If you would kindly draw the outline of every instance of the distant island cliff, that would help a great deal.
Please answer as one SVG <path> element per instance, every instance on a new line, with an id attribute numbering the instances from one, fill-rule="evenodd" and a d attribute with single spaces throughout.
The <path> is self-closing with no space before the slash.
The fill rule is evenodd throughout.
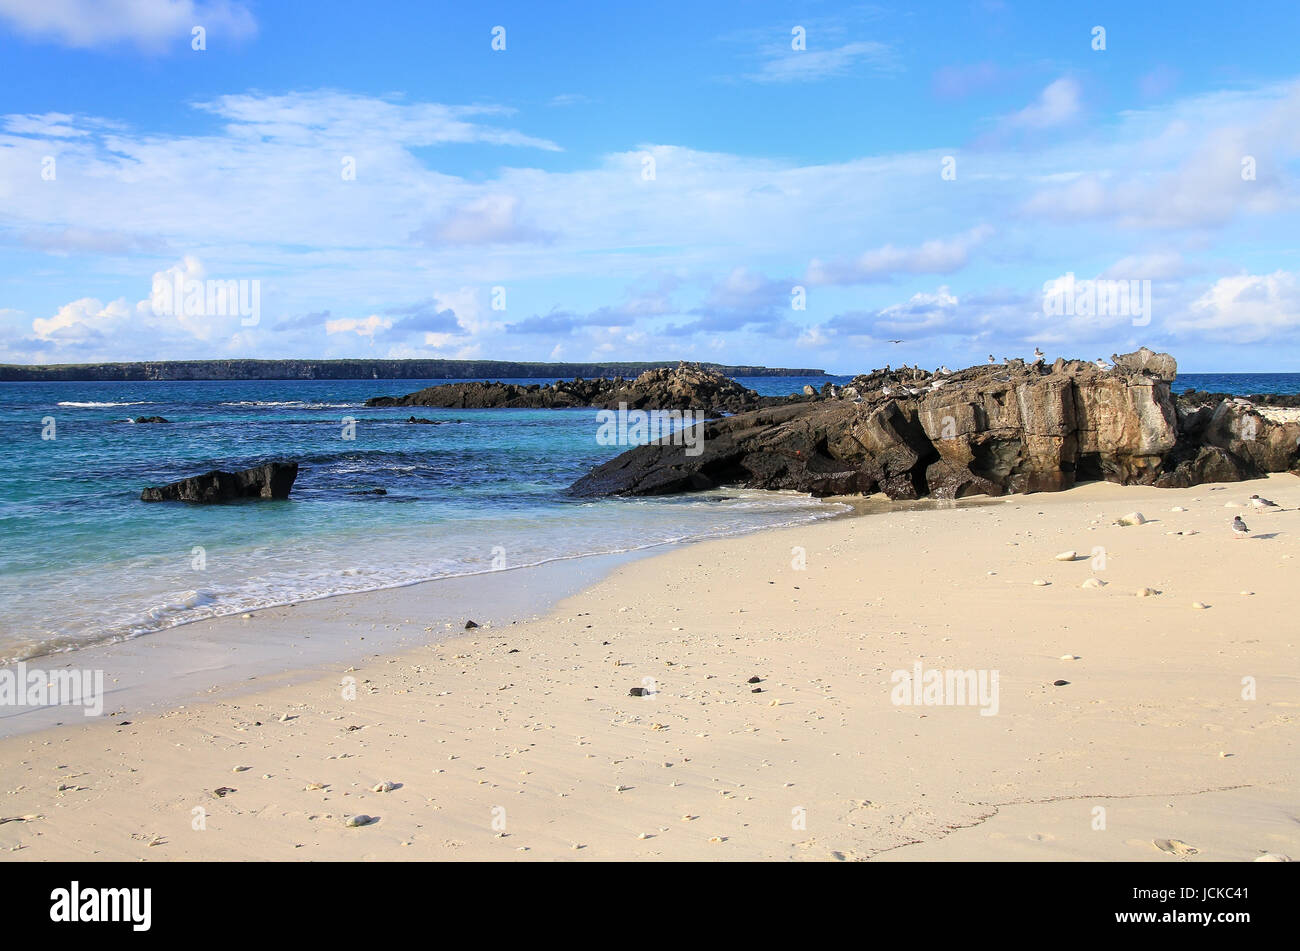
<path id="1" fill-rule="evenodd" d="M 678 361 L 575 363 L 556 363 L 477 360 L 417 359 L 374 360 L 360 359 L 322 360 L 292 359 L 269 360 L 233 359 L 225 360 L 167 361 L 46 365 L 0 365 L 0 382 L 45 381 L 122 381 L 440 379 L 603 378 L 634 377 L 647 370 L 676 366 Z M 702 363 L 697 366 L 725 376 L 825 376 L 825 370 L 808 368 L 776 368 Z"/>

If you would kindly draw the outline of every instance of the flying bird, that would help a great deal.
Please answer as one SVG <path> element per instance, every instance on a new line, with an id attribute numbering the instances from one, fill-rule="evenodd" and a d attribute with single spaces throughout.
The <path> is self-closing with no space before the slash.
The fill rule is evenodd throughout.
<path id="1" fill-rule="evenodd" d="M 887 341 L 892 344 L 900 344 L 906 341 L 899 339 L 892 339 Z"/>
<path id="2" fill-rule="evenodd" d="M 1250 530 L 1240 516 L 1236 516 L 1232 523 L 1232 530 L 1234 534 L 1234 538 L 1245 538 L 1249 537 Z"/>

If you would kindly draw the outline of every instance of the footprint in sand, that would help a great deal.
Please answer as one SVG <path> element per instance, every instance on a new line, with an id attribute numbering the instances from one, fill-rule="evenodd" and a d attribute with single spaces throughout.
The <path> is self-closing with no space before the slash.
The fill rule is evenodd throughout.
<path id="1" fill-rule="evenodd" d="M 1178 856 L 1185 856 L 1197 854 L 1199 850 L 1180 840 L 1174 839 L 1156 839 L 1151 842 L 1159 850 Z"/>

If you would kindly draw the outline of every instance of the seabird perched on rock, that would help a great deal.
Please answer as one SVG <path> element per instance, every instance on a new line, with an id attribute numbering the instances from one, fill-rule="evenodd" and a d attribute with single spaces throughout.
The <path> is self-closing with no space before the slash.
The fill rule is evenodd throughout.
<path id="1" fill-rule="evenodd" d="M 930 387 L 931 390 L 936 390 L 943 386 L 947 381 L 940 379 L 931 382 Z"/>
<path id="2" fill-rule="evenodd" d="M 1041 363 L 1045 360 L 1045 355 L 1041 349 L 1036 347 L 1034 353 L 1034 363 Z"/>
<path id="3" fill-rule="evenodd" d="M 1263 498 L 1256 494 L 1250 497 L 1250 501 L 1252 506 L 1258 509 L 1279 508 L 1279 506 L 1273 501 Z"/>
<path id="4" fill-rule="evenodd" d="M 996 360 L 993 354 L 990 354 L 988 358 L 988 364 L 996 364 Z"/>
<path id="5" fill-rule="evenodd" d="M 890 396 L 892 391 L 887 387 L 882 387 L 881 392 L 883 396 L 888 397 Z"/>
<path id="6" fill-rule="evenodd" d="M 915 387 L 911 388 L 907 388 L 906 391 L 909 395 L 914 395 L 912 396 L 918 395 L 919 391 Z"/>
<path id="7" fill-rule="evenodd" d="M 1110 371 L 1115 367 L 1110 363 L 1101 358 L 1099 358 L 1094 361 L 1095 365 L 1104 372 Z"/>
<path id="8" fill-rule="evenodd" d="M 1248 538 L 1250 531 L 1240 516 L 1236 516 L 1232 523 L 1232 529 L 1235 538 Z"/>
<path id="9" fill-rule="evenodd" d="M 951 371 L 947 367 L 946 365 L 941 365 L 938 371 L 940 375 L 950 375 Z"/>

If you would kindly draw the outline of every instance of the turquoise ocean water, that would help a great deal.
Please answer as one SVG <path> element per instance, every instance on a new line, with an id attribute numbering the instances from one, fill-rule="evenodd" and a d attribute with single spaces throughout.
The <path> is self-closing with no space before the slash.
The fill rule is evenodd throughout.
<path id="1" fill-rule="evenodd" d="M 448 381 L 337 381 L 0 384 L 0 661 L 7 662 L 158 631 L 187 621 L 324 596 L 730 534 L 829 516 L 839 509 L 795 494 L 731 492 L 665 499 L 577 501 L 563 495 L 565 486 L 623 448 L 596 444 L 596 410 L 413 410 L 418 416 L 445 421 L 435 426 L 405 423 L 412 409 L 366 409 L 364 399 Z M 139 502 L 140 489 L 217 468 L 239 469 L 271 457 L 298 460 L 302 468 L 289 500 L 213 506 Z M 769 378 L 745 381 L 767 392 L 798 392 L 804 379 Z M 128 418 L 158 415 L 170 424 L 132 424 Z M 356 419 L 354 440 L 343 439 L 345 417 Z M 40 438 L 47 418 L 54 419 L 56 439 Z M 360 494 L 380 486 L 387 496 Z"/>
<path id="2" fill-rule="evenodd" d="M 840 508 L 794 494 L 732 491 L 660 499 L 577 501 L 563 495 L 566 485 L 622 448 L 597 445 L 595 410 L 415 410 L 416 415 L 445 421 L 437 426 L 407 424 L 411 409 L 366 409 L 366 397 L 409 392 L 436 381 L 330 381 L 0 384 L 0 661 L 11 661 L 154 632 L 188 621 L 317 597 L 717 536 L 830 516 Z M 290 500 L 203 507 L 138 501 L 140 489 L 216 468 L 239 469 L 268 458 L 296 459 L 302 466 Z M 1300 392 L 1300 375 L 1185 376 L 1174 385 L 1231 392 Z M 768 377 L 741 381 L 766 395 L 798 392 L 804 384 L 848 379 Z M 172 420 L 168 425 L 132 424 L 129 417 L 157 415 Z M 343 440 L 345 416 L 356 420 L 355 440 Z M 56 439 L 41 439 L 45 419 L 54 419 Z M 360 494 L 380 486 L 386 496 Z"/>

